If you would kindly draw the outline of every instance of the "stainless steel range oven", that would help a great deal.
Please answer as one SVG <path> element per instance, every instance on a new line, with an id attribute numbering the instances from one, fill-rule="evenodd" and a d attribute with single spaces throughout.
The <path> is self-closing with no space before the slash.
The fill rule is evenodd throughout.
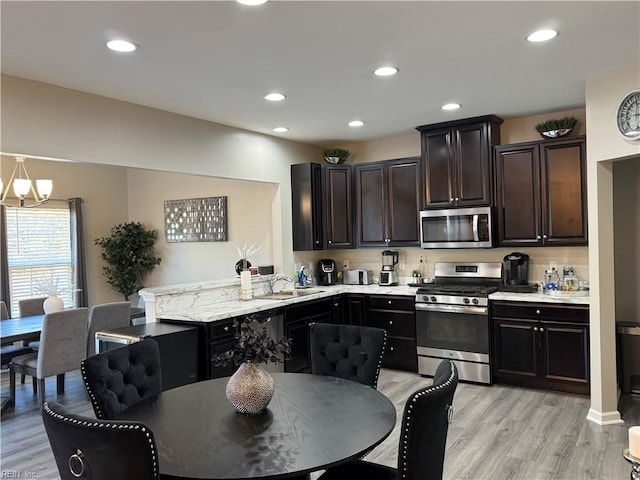
<path id="1" fill-rule="evenodd" d="M 415 299 L 418 370 L 421 375 L 434 375 L 436 368 L 442 359 L 451 359 L 455 361 L 461 380 L 489 384 L 491 383 L 488 295 L 497 289 L 502 280 L 502 263 L 452 263 L 440 262 L 435 264 L 435 283 L 422 285 L 418 290 Z"/>

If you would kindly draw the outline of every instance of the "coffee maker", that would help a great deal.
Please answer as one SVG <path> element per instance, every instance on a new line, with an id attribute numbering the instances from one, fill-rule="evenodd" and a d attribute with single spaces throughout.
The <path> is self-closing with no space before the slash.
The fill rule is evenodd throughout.
<path id="1" fill-rule="evenodd" d="M 506 285 L 528 285 L 528 270 L 529 256 L 526 254 L 518 252 L 513 252 L 513 253 L 506 255 L 503 260 L 503 280 Z"/>
<path id="2" fill-rule="evenodd" d="M 398 264 L 398 260 L 399 256 L 397 251 L 387 250 L 382 252 L 382 261 L 383 265 L 379 280 L 379 285 L 387 286 L 398 285 L 398 277 L 395 271 L 394 267 Z"/>
<path id="3" fill-rule="evenodd" d="M 315 274 L 316 274 L 316 281 L 318 285 L 328 286 L 336 283 L 337 274 L 335 261 L 331 259 L 320 259 L 317 263 Z"/>

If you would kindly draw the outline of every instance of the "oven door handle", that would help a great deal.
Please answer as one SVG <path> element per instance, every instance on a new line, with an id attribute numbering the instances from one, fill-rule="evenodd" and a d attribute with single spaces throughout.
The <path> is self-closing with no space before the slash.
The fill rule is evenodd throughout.
<path id="1" fill-rule="evenodd" d="M 416 310 L 438 312 L 452 313 L 473 314 L 479 314 L 484 315 L 488 314 L 488 308 L 479 306 L 466 306 L 446 305 L 432 304 L 420 303 L 416 303 L 415 306 Z"/>

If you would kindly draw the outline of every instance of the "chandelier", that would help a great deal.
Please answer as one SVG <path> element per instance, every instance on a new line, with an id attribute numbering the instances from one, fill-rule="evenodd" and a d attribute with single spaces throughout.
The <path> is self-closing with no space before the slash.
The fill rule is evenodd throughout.
<path id="1" fill-rule="evenodd" d="M 25 167 L 25 157 L 21 156 L 16 156 L 16 163 L 9 181 L 5 189 L 2 181 L 0 178 L 0 204 L 10 206 L 6 201 L 11 185 L 15 195 L 19 201 L 19 206 L 28 208 L 38 206 L 48 201 L 52 191 L 53 183 L 51 179 L 35 179 L 36 187 L 34 187 Z M 25 199 L 30 191 L 33 195 L 34 203 L 26 204 Z"/>

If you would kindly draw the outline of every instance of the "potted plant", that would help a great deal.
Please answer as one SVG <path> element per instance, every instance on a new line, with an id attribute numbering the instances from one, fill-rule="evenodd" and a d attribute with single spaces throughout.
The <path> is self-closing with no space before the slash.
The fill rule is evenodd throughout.
<path id="1" fill-rule="evenodd" d="M 232 349 L 214 357 L 214 366 L 225 366 L 232 362 L 239 368 L 230 378 L 227 384 L 226 391 L 227 398 L 238 412 L 243 413 L 255 414 L 264 411 L 273 396 L 274 383 L 272 376 L 261 367 L 260 363 L 280 363 L 284 361 L 284 356 L 289 355 L 291 351 L 291 339 L 283 337 L 278 339 L 271 338 L 267 330 L 268 323 L 275 312 L 259 312 L 234 319 L 234 326 L 236 333 L 234 344 Z"/>
<path id="2" fill-rule="evenodd" d="M 349 157 L 350 153 L 348 150 L 340 148 L 332 148 L 328 149 L 323 149 L 323 156 L 326 162 L 333 164 L 337 164 L 342 163 Z"/>
<path id="3" fill-rule="evenodd" d="M 535 126 L 535 129 L 540 133 L 543 138 L 558 138 L 569 134 L 575 126 L 577 122 L 576 118 L 572 116 L 567 116 L 559 119 L 552 119 L 542 122 Z"/>
<path id="4" fill-rule="evenodd" d="M 152 271 L 162 261 L 155 251 L 155 244 L 157 240 L 157 230 L 147 230 L 140 222 L 129 222 L 112 227 L 110 236 L 97 239 L 93 242 L 102 248 L 101 257 L 108 265 L 102 268 L 107 280 L 114 289 L 123 295 L 125 299 L 129 301 L 129 296 L 143 288 L 142 281 L 146 274 Z"/>

